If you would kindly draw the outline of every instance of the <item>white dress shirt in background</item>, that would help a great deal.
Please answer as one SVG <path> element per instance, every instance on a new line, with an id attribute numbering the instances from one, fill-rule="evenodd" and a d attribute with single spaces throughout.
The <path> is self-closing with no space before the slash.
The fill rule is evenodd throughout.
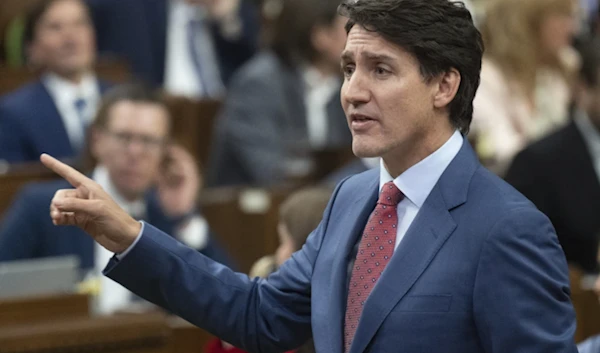
<path id="1" fill-rule="evenodd" d="M 310 146 L 315 149 L 319 149 L 325 147 L 327 143 L 328 132 L 328 115 L 327 108 L 328 104 L 340 88 L 340 79 L 336 76 L 331 76 L 325 77 L 314 68 L 308 67 L 303 70 L 302 76 L 303 76 L 305 87 L 305 102 L 308 134 Z"/>
<path id="2" fill-rule="evenodd" d="M 224 88 L 217 60 L 217 56 L 209 26 L 207 15 L 201 6 L 189 4 L 182 0 L 170 0 L 168 5 L 167 40 L 165 64 L 165 79 L 164 88 L 169 93 L 195 99 L 206 97 L 218 98 L 223 94 Z M 190 21 L 199 21 L 195 32 L 194 47 L 195 53 L 191 52 L 188 34 L 188 28 Z M 194 62 L 193 55 L 197 55 L 201 65 L 202 71 L 200 74 Z M 203 76 L 204 88 L 200 81 L 199 76 Z"/>
<path id="3" fill-rule="evenodd" d="M 61 77 L 51 73 L 46 75 L 41 79 L 54 102 L 61 117 L 72 146 L 76 151 L 81 150 L 85 143 L 85 129 L 90 125 L 94 118 L 101 98 L 101 95 L 97 79 L 93 74 L 88 74 L 84 76 L 80 82 L 76 84 Z M 86 103 L 80 113 L 75 105 L 78 99 Z"/>

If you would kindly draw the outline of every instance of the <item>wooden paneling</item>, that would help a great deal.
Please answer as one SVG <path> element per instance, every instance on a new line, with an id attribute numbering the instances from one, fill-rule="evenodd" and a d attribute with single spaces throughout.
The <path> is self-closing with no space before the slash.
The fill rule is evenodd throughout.
<path id="1" fill-rule="evenodd" d="M 209 100 L 197 101 L 182 97 L 168 96 L 167 101 L 171 113 L 173 124 L 173 139 L 180 144 L 193 154 L 197 163 L 202 167 L 207 165 L 212 138 L 213 125 L 222 102 Z"/>
<path id="2" fill-rule="evenodd" d="M 0 301 L 0 330 L 5 327 L 36 322 L 44 322 L 76 318 L 84 318 L 89 316 L 89 301 L 87 295 L 73 294 L 69 295 L 58 295 L 46 297 L 28 298 L 23 298 Z"/>
<path id="3" fill-rule="evenodd" d="M 36 181 L 44 181 L 56 179 L 59 177 L 39 163 L 26 163 L 28 164 L 10 165 L 11 166 L 6 165 L 6 170 L 0 172 L 0 219 L 12 202 L 16 194 L 28 183 Z"/>
<path id="4" fill-rule="evenodd" d="M 0 96 L 8 93 L 26 84 L 39 78 L 40 74 L 25 67 L 21 68 L 8 68 L 0 66 Z M 130 71 L 127 64 L 119 60 L 110 60 L 106 59 L 98 62 L 95 69 L 98 77 L 113 83 L 122 83 L 128 81 L 131 77 Z"/>
<path id="5" fill-rule="evenodd" d="M 289 188 L 270 189 L 218 188 L 203 191 L 201 198 L 201 209 L 211 228 L 216 234 L 220 242 L 234 259 L 238 267 L 237 270 L 247 273 L 256 260 L 265 255 L 273 254 L 278 246 L 277 226 L 279 218 L 279 207 L 283 200 L 294 190 Z"/>

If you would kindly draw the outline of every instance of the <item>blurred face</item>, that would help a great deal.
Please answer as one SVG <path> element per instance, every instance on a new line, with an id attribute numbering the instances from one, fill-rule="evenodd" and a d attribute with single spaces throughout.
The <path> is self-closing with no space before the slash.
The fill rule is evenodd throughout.
<path id="1" fill-rule="evenodd" d="M 52 4 L 42 16 L 34 34 L 34 38 L 30 48 L 31 57 L 34 62 L 55 73 L 69 78 L 75 77 L 91 69 L 95 56 L 95 44 L 94 33 L 89 15 L 84 5 L 78 0 L 61 0 Z"/>
<path id="2" fill-rule="evenodd" d="M 167 110 L 162 106 L 157 104 L 141 102 L 121 101 L 114 105 L 109 111 L 107 129 L 94 131 L 92 150 L 99 162 L 107 168 L 112 181 L 121 194 L 130 199 L 136 199 L 152 186 L 158 174 L 165 154 L 165 150 L 169 128 L 169 116 Z"/>
<path id="3" fill-rule="evenodd" d="M 562 49 L 569 45 L 575 32 L 576 18 L 574 14 L 570 15 L 564 14 L 550 14 L 545 17 L 541 23 L 540 28 L 541 41 L 545 51 L 553 55 L 558 53 Z"/>
<path id="4" fill-rule="evenodd" d="M 375 33 L 367 31 L 359 26 L 354 26 L 350 31 L 342 58 L 342 69 L 345 77 L 341 93 L 342 105 L 353 136 L 353 153 L 359 157 L 383 157 L 389 170 L 390 161 L 408 160 L 434 136 L 439 136 L 443 129 L 451 133 L 453 129 L 447 116 L 446 107 L 455 96 L 448 96 L 445 101 L 441 100 L 438 79 L 433 79 L 427 84 L 420 72 L 419 63 L 414 56 Z"/>
<path id="5" fill-rule="evenodd" d="M 331 67 L 332 71 L 338 72 L 339 59 L 344 48 L 347 36 L 345 28 L 346 19 L 338 15 L 331 25 L 327 26 L 317 26 L 313 32 L 313 44 L 317 51 L 322 54 L 322 59 Z"/>
<path id="6" fill-rule="evenodd" d="M 277 265 L 279 267 L 288 259 L 289 259 L 296 250 L 296 248 L 293 239 L 284 223 L 279 223 L 278 228 L 278 232 L 280 244 L 275 253 Z"/>

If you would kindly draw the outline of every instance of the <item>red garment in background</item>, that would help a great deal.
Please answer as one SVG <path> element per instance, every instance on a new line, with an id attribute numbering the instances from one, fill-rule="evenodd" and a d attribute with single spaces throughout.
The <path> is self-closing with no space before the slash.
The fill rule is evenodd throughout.
<path id="1" fill-rule="evenodd" d="M 207 346 L 205 352 L 206 353 L 247 353 L 247 352 L 241 349 L 235 347 L 229 348 L 224 348 L 222 344 L 220 339 L 215 339 L 211 341 L 210 341 Z M 286 353 L 294 353 L 294 351 L 290 351 Z"/>

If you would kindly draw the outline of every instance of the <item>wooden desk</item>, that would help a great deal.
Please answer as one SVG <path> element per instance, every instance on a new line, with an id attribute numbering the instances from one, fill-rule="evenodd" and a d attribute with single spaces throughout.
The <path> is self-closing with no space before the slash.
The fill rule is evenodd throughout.
<path id="1" fill-rule="evenodd" d="M 598 297 L 595 292 L 589 289 L 585 289 L 581 288 L 581 281 L 583 274 L 578 269 L 572 268 L 570 270 L 571 294 L 572 302 L 576 313 L 577 321 L 577 327 L 575 337 L 575 342 L 580 342 L 594 335 L 600 334 L 600 302 Z"/>
<path id="2" fill-rule="evenodd" d="M 88 296 L 79 294 L 70 294 L 66 295 L 56 295 L 44 297 L 23 298 L 6 300 L 0 301 L 0 332 L 3 328 L 12 327 L 17 325 L 28 324 L 38 322 L 49 322 L 59 320 L 87 318 L 90 312 Z"/>
<path id="3" fill-rule="evenodd" d="M 84 318 L 37 323 L 4 328 L 0 328 L 0 353 L 47 353 L 51 352 L 88 353 L 122 352 L 135 353 L 177 353 L 202 352 L 208 341 L 214 338 L 210 334 L 178 318 L 173 318 L 163 314 L 153 314 L 119 315 L 97 318 Z"/>
<path id="4" fill-rule="evenodd" d="M 283 201 L 294 189 L 283 187 L 271 189 L 223 188 L 206 189 L 202 192 L 200 207 L 211 228 L 219 236 L 219 241 L 227 250 L 237 263 L 239 271 L 247 273 L 256 260 L 265 255 L 273 254 L 279 245 L 277 226 L 279 219 L 279 207 Z"/>

